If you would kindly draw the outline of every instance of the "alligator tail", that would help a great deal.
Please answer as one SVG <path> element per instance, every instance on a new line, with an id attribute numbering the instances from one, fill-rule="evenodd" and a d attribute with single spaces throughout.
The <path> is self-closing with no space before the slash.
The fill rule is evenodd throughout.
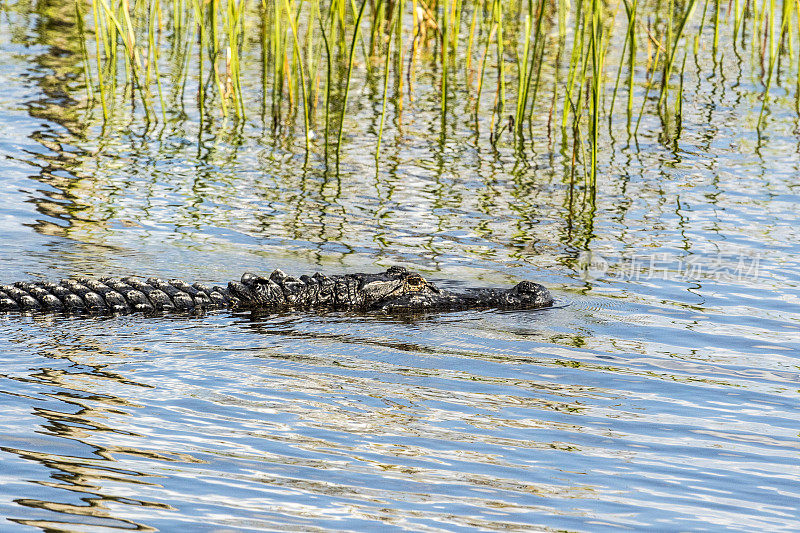
<path id="1" fill-rule="evenodd" d="M 176 312 L 196 313 L 211 309 L 236 308 L 240 301 L 226 288 L 216 286 L 211 287 L 198 283 L 191 285 L 179 280 L 162 280 L 157 278 L 143 279 L 127 277 L 120 279 L 67 279 L 56 282 L 39 281 L 33 282 L 18 282 L 12 285 L 0 285 L 0 311 L 14 311 L 29 312 L 33 311 L 98 314 L 104 314 L 140 312 L 149 313 Z"/>

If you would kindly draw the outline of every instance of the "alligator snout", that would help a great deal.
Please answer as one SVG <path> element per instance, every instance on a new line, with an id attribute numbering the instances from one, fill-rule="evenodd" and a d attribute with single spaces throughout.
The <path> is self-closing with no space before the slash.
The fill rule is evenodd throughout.
<path id="1" fill-rule="evenodd" d="M 538 294 L 548 291 L 541 285 L 527 280 L 519 283 L 511 290 L 519 294 Z"/>
<path id="2" fill-rule="evenodd" d="M 534 307 L 543 307 L 552 305 L 553 299 L 549 291 L 541 285 L 530 281 L 525 280 L 513 287 L 509 292 L 520 298 L 522 304 L 528 304 Z"/>

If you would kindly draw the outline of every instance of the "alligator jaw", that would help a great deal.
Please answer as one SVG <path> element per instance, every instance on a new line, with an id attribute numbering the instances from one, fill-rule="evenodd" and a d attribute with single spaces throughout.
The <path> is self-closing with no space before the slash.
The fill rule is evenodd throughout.
<path id="1" fill-rule="evenodd" d="M 495 289 L 487 288 L 469 289 L 463 292 L 450 292 L 439 290 L 435 293 L 416 293 L 404 294 L 377 302 L 370 308 L 387 314 L 400 313 L 408 313 L 432 311 L 449 311 L 492 308 L 501 309 L 532 309 L 552 306 L 554 301 L 548 290 L 541 285 L 528 281 L 524 281 L 509 289 Z"/>

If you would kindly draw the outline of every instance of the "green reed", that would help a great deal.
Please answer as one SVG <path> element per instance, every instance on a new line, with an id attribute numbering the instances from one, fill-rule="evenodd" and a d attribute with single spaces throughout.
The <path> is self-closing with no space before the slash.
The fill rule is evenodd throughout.
<path id="1" fill-rule="evenodd" d="M 347 108 L 347 103 L 352 75 L 356 45 L 358 39 L 361 21 L 368 0 L 362 0 L 361 6 L 355 21 L 355 30 L 353 33 L 349 51 L 347 67 L 347 74 L 345 80 L 345 87 L 342 102 L 342 107 L 336 146 L 337 163 L 339 159 Z"/>
<path id="2" fill-rule="evenodd" d="M 290 26 L 293 39 L 295 58 L 298 66 L 300 79 L 299 83 L 301 88 L 303 99 L 304 132 L 306 153 L 310 152 L 310 138 L 311 134 L 310 130 L 309 111 L 310 106 L 308 101 L 308 97 L 306 85 L 306 76 L 300 51 L 300 47 L 298 37 L 298 31 L 294 19 L 291 15 L 292 11 L 289 4 L 289 0 L 284 0 L 284 5 L 286 12 L 290 15 L 287 17 Z"/>
<path id="3" fill-rule="evenodd" d="M 689 0 L 686 8 L 678 23 L 678 27 L 673 36 L 670 27 L 670 32 L 666 40 L 668 48 L 667 49 L 668 58 L 664 65 L 663 78 L 664 82 L 661 85 L 658 103 L 659 108 L 663 104 L 667 95 L 668 87 L 668 80 L 670 80 L 674 64 L 676 52 L 679 48 L 679 43 L 685 30 L 687 22 L 689 21 L 696 7 L 696 0 Z M 716 38 L 717 32 L 715 29 L 715 43 L 714 47 L 716 48 Z M 672 1 L 670 1 L 670 7 L 672 7 Z"/>
<path id="4" fill-rule="evenodd" d="M 84 16 L 82 10 L 83 7 L 81 3 L 76 1 L 75 8 L 75 12 L 77 23 L 77 28 L 80 39 L 80 46 L 82 58 L 84 74 L 87 81 L 86 86 L 86 91 L 87 99 L 90 100 L 93 98 L 93 81 L 89 63 L 90 61 L 86 39 L 86 34 L 84 22 Z"/>
<path id="5" fill-rule="evenodd" d="M 596 0 L 592 0 L 592 15 L 591 20 L 589 46 L 591 57 L 590 102 L 590 124 L 589 129 L 591 140 L 591 151 L 590 176 L 592 185 L 596 182 L 597 166 L 597 156 L 599 144 L 599 124 L 602 111 L 602 98 L 604 85 L 605 39 L 603 28 L 603 12 L 602 5 Z"/>
<path id="6" fill-rule="evenodd" d="M 545 140 L 536 128 L 560 123 L 561 142 L 574 145 L 573 155 L 591 181 L 598 174 L 600 148 L 607 139 L 601 123 L 613 129 L 619 120 L 614 105 L 624 100 L 629 138 L 634 141 L 647 114 L 661 117 L 662 128 L 683 117 L 684 77 L 707 76 L 700 66 L 706 56 L 716 67 L 729 49 L 748 48 L 751 71 L 762 87 L 758 128 L 765 124 L 775 84 L 795 94 L 795 107 L 800 108 L 800 31 L 800 0 L 704 0 L 701 8 L 696 0 L 556 0 L 326 0 L 76 0 L 77 33 L 81 40 L 87 102 L 100 104 L 105 121 L 132 104 L 140 108 L 143 120 L 170 123 L 185 106 L 185 87 L 194 87 L 201 121 L 216 114 L 244 123 L 254 102 L 261 105 L 261 120 L 281 136 L 302 120 L 305 153 L 328 152 L 330 127 L 338 127 L 335 148 L 337 156 L 343 148 L 346 128 L 359 135 L 360 121 L 350 119 L 355 107 L 347 105 L 354 84 L 381 80 L 380 122 L 375 135 L 376 160 L 387 125 L 391 99 L 401 128 L 400 112 L 420 88 L 437 93 L 443 140 L 455 116 L 453 100 L 465 102 L 475 134 L 484 116 L 492 124 L 487 135 L 493 146 L 510 145 L 520 157 Z M 313 135 L 317 120 L 324 120 L 324 139 Z M 686 67 L 687 54 L 693 54 L 695 67 Z M 668 128 L 680 133 L 680 123 Z M 530 135 L 522 136 L 525 123 Z M 482 97 L 491 90 L 492 100 Z"/>
<path id="7" fill-rule="evenodd" d="M 779 46 L 789 29 L 789 21 L 791 20 L 793 4 L 789 1 L 783 4 L 780 29 L 777 36 L 769 35 L 769 66 L 767 72 L 767 78 L 762 99 L 762 104 L 759 115 L 758 122 L 759 128 L 762 125 L 769 94 L 772 84 L 774 69 L 779 56 L 776 47 L 775 41 L 778 41 L 777 46 Z M 771 28 L 774 24 L 774 0 L 768 21 Z"/>
<path id="8" fill-rule="evenodd" d="M 383 92 L 380 122 L 376 146 L 375 155 L 376 163 L 380 158 L 380 148 L 382 140 L 385 120 L 389 88 L 389 68 L 391 63 L 392 41 L 391 36 L 387 41 L 387 46 L 386 55 L 384 60 L 383 81 Z M 399 24 L 399 19 L 397 10 L 398 4 L 387 6 L 389 11 L 387 32 L 390 36 L 394 29 L 395 25 Z"/>

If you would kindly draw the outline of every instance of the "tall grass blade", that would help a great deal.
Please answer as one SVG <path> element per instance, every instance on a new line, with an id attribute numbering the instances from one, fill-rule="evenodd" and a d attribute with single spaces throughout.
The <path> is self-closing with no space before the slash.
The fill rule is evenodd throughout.
<path id="1" fill-rule="evenodd" d="M 320 17 L 319 22 L 326 55 L 327 74 L 326 79 L 325 106 L 324 150 L 326 161 L 327 160 L 329 141 L 330 106 L 331 94 L 331 86 L 332 70 L 329 43 L 323 22 Z"/>
<path id="2" fill-rule="evenodd" d="M 348 97 L 352 74 L 356 42 L 359 36 L 361 20 L 368 0 L 362 0 L 361 6 L 357 15 L 348 57 L 348 66 L 345 84 L 345 88 L 342 101 L 342 108 L 336 146 L 337 164 L 339 159 L 343 135 L 344 124 Z"/>
<path id="3" fill-rule="evenodd" d="M 757 129 L 761 129 L 763 123 L 765 111 L 771 88 L 774 69 L 780 53 L 780 40 L 782 35 L 787 31 L 787 27 L 790 17 L 786 12 L 787 9 L 791 9 L 791 4 L 788 0 L 783 6 L 784 14 L 778 38 L 778 44 L 776 50 L 775 40 L 771 34 L 769 36 L 769 42 L 770 58 L 765 88 L 762 97 L 762 103 L 757 124 Z"/>
<path id="4" fill-rule="evenodd" d="M 382 107 L 379 128 L 378 136 L 375 155 L 376 163 L 380 160 L 380 149 L 382 140 L 387 104 L 389 73 L 389 66 L 391 62 L 392 43 L 392 39 L 389 39 L 387 45 L 386 57 L 384 62 L 383 83 L 383 88 Z M 389 32 L 391 35 L 391 30 L 396 21 L 396 14 L 393 8 L 389 16 L 390 20 Z"/>
<path id="5" fill-rule="evenodd" d="M 91 74 L 90 63 L 86 41 L 87 39 L 84 24 L 84 16 L 83 14 L 80 0 L 76 0 L 75 5 L 75 14 L 76 18 L 78 35 L 80 42 L 81 53 L 85 82 L 85 86 L 88 106 L 93 98 L 93 80 Z"/>
<path id="6" fill-rule="evenodd" d="M 658 105 L 660 108 L 665 99 L 670 78 L 674 63 L 675 55 L 680 40 L 686 27 L 687 22 L 691 17 L 696 5 L 696 0 L 689 0 L 688 5 L 679 23 L 672 42 L 669 45 L 669 56 L 666 63 L 659 98 Z"/>
<path id="7" fill-rule="evenodd" d="M 310 151 L 310 144 L 311 134 L 309 122 L 309 110 L 310 106 L 308 101 L 307 90 L 307 83 L 302 60 L 295 20 L 292 16 L 289 4 L 289 0 L 283 0 L 284 5 L 288 18 L 293 38 L 294 50 L 294 55 L 298 65 L 300 78 L 299 85 L 300 85 L 303 99 L 303 112 L 306 156 Z"/>
<path id="8" fill-rule="evenodd" d="M 108 51 L 108 46 L 100 39 L 99 34 L 105 38 L 106 33 L 100 25 L 99 14 L 99 8 L 98 4 L 95 0 L 92 5 L 93 11 L 93 19 L 95 31 L 95 40 L 96 60 L 98 75 L 98 79 L 100 98 L 104 121 L 108 121 L 109 116 L 105 93 L 106 87 L 103 71 L 101 46 Z M 80 0 L 75 0 L 79 2 Z"/>

